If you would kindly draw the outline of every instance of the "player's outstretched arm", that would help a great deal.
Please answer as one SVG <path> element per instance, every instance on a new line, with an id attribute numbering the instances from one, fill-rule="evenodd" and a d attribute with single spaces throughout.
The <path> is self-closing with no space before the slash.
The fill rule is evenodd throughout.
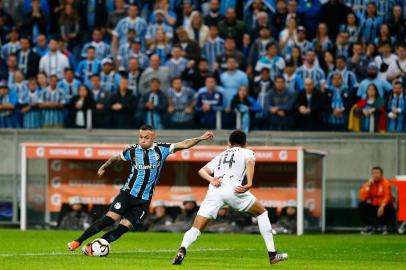
<path id="1" fill-rule="evenodd" d="M 120 155 L 117 155 L 112 157 L 103 164 L 99 169 L 97 173 L 100 176 L 104 175 L 105 171 L 108 167 L 114 163 L 119 161 L 123 161 Z"/>
<path id="2" fill-rule="evenodd" d="M 247 181 L 246 185 L 242 186 L 237 186 L 234 190 L 238 193 L 243 193 L 247 191 L 252 187 L 253 181 L 254 172 L 255 164 L 255 160 L 251 158 L 250 158 L 246 160 L 246 173 Z"/>
<path id="3" fill-rule="evenodd" d="M 202 141 L 206 140 L 210 140 L 214 138 L 214 134 L 211 132 L 205 132 L 202 136 L 194 138 L 183 140 L 185 141 L 179 142 L 174 144 L 174 152 L 186 149 L 188 149 L 194 146 Z"/>

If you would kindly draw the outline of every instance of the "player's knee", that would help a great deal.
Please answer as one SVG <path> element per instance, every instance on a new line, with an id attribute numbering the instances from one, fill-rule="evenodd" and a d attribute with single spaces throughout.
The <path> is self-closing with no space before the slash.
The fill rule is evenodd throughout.
<path id="1" fill-rule="evenodd" d="M 131 230 L 133 226 L 131 222 L 124 218 L 124 220 L 123 218 L 120 222 L 120 225 L 122 225 L 126 227 L 130 230 Z"/>
<path id="2" fill-rule="evenodd" d="M 114 220 L 115 223 L 117 221 L 120 220 L 121 216 L 118 214 L 110 211 L 108 212 L 107 212 L 106 216 Z"/>

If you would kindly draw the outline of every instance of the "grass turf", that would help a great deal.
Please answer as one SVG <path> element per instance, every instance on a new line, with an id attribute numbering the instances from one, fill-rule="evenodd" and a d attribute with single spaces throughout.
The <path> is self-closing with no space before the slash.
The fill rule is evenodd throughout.
<path id="1" fill-rule="evenodd" d="M 170 266 L 171 261 L 177 250 L 182 238 L 182 234 L 162 233 L 134 233 L 128 234 L 112 244 L 110 256 L 104 257 L 86 257 L 77 252 L 72 253 L 66 250 L 66 242 L 78 236 L 79 232 L 49 231 L 36 231 L 0 230 L 0 270 L 45 269 L 123 269 L 127 270 L 132 269 L 247 269 L 306 269 L 406 269 L 406 237 L 395 235 L 384 236 L 378 235 L 366 236 L 342 234 L 308 235 L 299 237 L 276 235 L 275 240 L 277 248 L 281 251 L 289 253 L 289 260 L 273 266 L 269 265 L 263 241 L 260 235 L 226 234 L 203 234 L 200 238 L 189 250 L 186 258 L 181 266 Z"/>

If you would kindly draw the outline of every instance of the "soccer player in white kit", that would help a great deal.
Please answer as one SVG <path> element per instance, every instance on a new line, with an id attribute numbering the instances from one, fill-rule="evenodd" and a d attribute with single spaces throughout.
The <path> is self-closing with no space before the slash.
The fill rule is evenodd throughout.
<path id="1" fill-rule="evenodd" d="M 215 219 L 220 208 L 227 205 L 239 211 L 250 213 L 257 218 L 260 232 L 265 242 L 268 252 L 270 263 L 274 264 L 287 259 L 289 254 L 283 253 L 278 253 L 275 248 L 273 239 L 271 223 L 268 217 L 268 212 L 256 198 L 248 191 L 252 186 L 254 173 L 255 159 L 254 152 L 246 148 L 246 134 L 239 130 L 232 132 L 229 138 L 229 148 L 217 156 L 211 161 L 199 170 L 199 175 L 210 183 L 208 191 L 204 200 L 201 205 L 193 224 L 192 228 L 187 231 L 184 236 L 179 250 L 172 263 L 175 265 L 181 264 L 190 245 L 197 240 L 206 226 L 210 221 Z M 243 186 L 243 182 L 245 175 L 247 180 Z"/>

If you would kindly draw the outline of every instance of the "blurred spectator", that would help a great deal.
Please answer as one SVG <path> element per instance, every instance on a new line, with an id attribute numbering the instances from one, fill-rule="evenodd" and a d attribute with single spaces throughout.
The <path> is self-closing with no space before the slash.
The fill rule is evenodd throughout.
<path id="1" fill-rule="evenodd" d="M 382 24 L 379 29 L 378 36 L 375 38 L 374 43 L 375 46 L 378 46 L 384 42 L 387 42 L 392 45 L 391 46 L 395 44 L 395 39 L 391 34 L 391 32 L 388 24 Z"/>
<path id="2" fill-rule="evenodd" d="M 220 38 L 218 35 L 218 27 L 215 25 L 210 25 L 209 28 L 209 36 L 202 49 L 202 54 L 207 60 L 209 65 L 209 69 L 211 72 L 218 68 L 218 64 L 216 61 L 219 56 L 224 53 L 224 39 Z"/>
<path id="3" fill-rule="evenodd" d="M 63 218 L 59 227 L 59 229 L 64 230 L 85 230 L 91 225 L 92 221 L 90 214 L 86 212 L 83 208 L 83 202 L 81 198 L 77 197 L 72 197 L 70 201 L 70 205 L 72 209 L 72 211 L 65 214 Z"/>
<path id="4" fill-rule="evenodd" d="M 154 11 L 155 17 L 155 22 L 149 24 L 145 37 L 147 45 L 147 47 L 151 47 L 154 42 L 154 40 L 156 40 L 157 31 L 160 30 L 166 38 L 168 42 L 172 40 L 174 36 L 173 29 L 172 27 L 166 24 L 164 20 L 165 18 L 165 14 L 163 10 L 156 10 Z"/>
<path id="5" fill-rule="evenodd" d="M 361 31 L 362 38 L 365 43 L 373 43 L 375 39 L 376 38 L 380 27 L 382 23 L 382 19 L 379 15 L 378 17 L 377 7 L 375 3 L 373 2 L 369 2 L 366 7 L 365 14 L 365 16 L 361 18 L 362 22 L 361 25 L 362 33 Z"/>
<path id="6" fill-rule="evenodd" d="M 286 88 L 286 84 L 284 76 L 278 76 L 275 81 L 274 87 L 269 95 L 269 104 L 270 122 L 270 126 L 271 130 L 289 130 L 293 128 L 292 123 L 292 118 L 293 108 L 295 100 L 295 93 L 290 91 Z"/>
<path id="7" fill-rule="evenodd" d="M 95 101 L 95 110 L 93 110 L 93 114 L 92 118 L 93 122 L 93 127 L 96 128 L 109 128 L 110 126 L 110 118 L 107 109 L 107 105 L 110 95 L 108 92 L 101 90 L 100 74 L 94 74 L 91 78 L 91 84 L 92 94 Z"/>
<path id="8" fill-rule="evenodd" d="M 129 48 L 125 47 L 121 48 L 119 53 L 117 57 L 117 65 L 119 70 L 121 71 L 125 71 L 130 68 L 129 67 L 128 65 L 129 59 L 134 58 L 137 60 L 140 67 L 143 70 L 147 69 L 149 65 L 150 60 L 146 54 L 142 52 L 141 48 L 142 46 L 141 41 L 137 40 L 136 40 L 131 43 Z"/>
<path id="9" fill-rule="evenodd" d="M 195 127 L 194 122 L 194 108 L 196 104 L 196 100 L 194 98 L 195 94 L 194 90 L 188 87 L 184 86 L 180 77 L 176 77 L 172 79 L 172 87 L 168 89 L 167 96 L 168 94 L 168 111 L 170 115 L 170 128 L 175 129 L 191 129 Z"/>
<path id="10" fill-rule="evenodd" d="M 227 11 L 223 20 L 219 22 L 218 26 L 220 35 L 222 38 L 231 37 L 236 41 L 237 47 L 240 47 L 242 43 L 242 39 L 243 35 L 246 31 L 245 30 L 245 26 L 244 22 L 237 19 L 236 10 L 233 8 L 228 8 Z"/>
<path id="11" fill-rule="evenodd" d="M 128 80 L 125 76 L 121 76 L 119 80 L 119 86 L 117 91 L 111 95 L 108 101 L 107 107 L 110 111 L 111 119 L 111 127 L 118 129 L 130 129 L 134 127 L 134 114 L 137 104 L 137 99 L 128 89 Z"/>
<path id="12" fill-rule="evenodd" d="M 147 24 L 145 20 L 139 16 L 139 10 L 137 5 L 131 4 L 128 9 L 128 16 L 120 20 L 117 24 L 113 32 L 112 45 L 113 54 L 116 55 L 118 48 L 124 44 L 128 41 L 127 37 L 128 29 L 134 29 L 137 35 L 140 40 L 144 40 L 147 28 Z"/>
<path id="13" fill-rule="evenodd" d="M 172 218 L 167 214 L 166 209 L 165 203 L 162 201 L 156 201 L 153 205 L 153 209 L 150 215 L 147 216 L 143 223 L 144 223 L 144 227 L 149 231 L 166 231 L 171 230 L 167 227 L 173 223 Z"/>
<path id="14" fill-rule="evenodd" d="M 161 89 L 162 89 L 160 81 L 158 78 L 152 78 L 150 81 L 150 85 L 149 92 L 143 94 L 140 100 L 139 108 L 142 108 L 144 115 L 144 123 L 152 126 L 156 129 L 161 129 L 165 126 L 162 125 L 165 123 L 163 118 L 167 109 L 167 98 Z"/>
<path id="15" fill-rule="evenodd" d="M 20 106 L 23 119 L 23 128 L 38 128 L 42 127 L 42 117 L 41 112 L 39 108 L 39 103 L 41 98 L 41 94 L 40 89 L 38 89 L 35 77 L 29 77 L 27 87 L 28 91 L 24 92 L 20 97 L 18 102 Z"/>
<path id="16" fill-rule="evenodd" d="M 61 52 L 59 49 L 58 42 L 59 40 L 55 38 L 51 38 L 49 42 L 49 52 L 48 52 L 43 56 L 42 57 L 40 61 L 39 70 L 45 72 L 48 76 L 55 75 L 60 79 L 62 79 L 64 74 L 64 70 L 70 66 L 68 58 L 63 54 Z"/>
<path id="17" fill-rule="evenodd" d="M 348 92 L 349 96 L 354 96 L 356 93 L 356 88 L 358 88 L 358 84 L 357 79 L 355 75 L 352 71 L 347 70 L 346 65 L 345 57 L 343 56 L 337 56 L 335 62 L 335 69 L 334 71 L 329 73 L 328 75 L 327 82 L 327 86 L 330 87 L 332 86 L 332 75 L 335 73 L 340 73 L 342 78 L 343 83 Z"/>
<path id="18" fill-rule="evenodd" d="M 121 77 L 113 68 L 113 60 L 110 58 L 106 58 L 101 61 L 101 71 L 100 75 L 101 83 L 101 90 L 106 91 L 110 93 L 116 93 L 119 87 Z"/>
<path id="19" fill-rule="evenodd" d="M 68 116 L 66 126 L 70 128 L 86 128 L 88 123 L 89 119 L 87 119 L 87 110 L 95 110 L 95 102 L 91 93 L 85 84 L 81 84 L 78 90 L 78 94 L 73 96 L 70 100 L 68 104 Z"/>
<path id="20" fill-rule="evenodd" d="M 224 103 L 226 108 L 230 108 L 232 98 L 237 94 L 239 88 L 243 85 L 248 86 L 248 78 L 245 72 L 238 69 L 238 64 L 235 58 L 229 57 L 227 61 L 227 71 L 223 72 L 220 76 L 220 80 L 224 88 Z"/>
<path id="21" fill-rule="evenodd" d="M 99 60 L 100 61 L 107 57 L 111 56 L 111 49 L 110 45 L 104 42 L 103 39 L 103 30 L 99 28 L 95 28 L 92 33 L 92 41 L 84 44 L 81 53 L 81 57 L 86 59 L 87 55 L 87 51 L 89 47 L 93 47 L 95 50 L 95 59 Z"/>
<path id="22" fill-rule="evenodd" d="M 215 220 L 211 221 L 205 229 L 205 231 L 215 233 L 234 233 L 238 231 L 238 229 L 235 222 L 232 217 L 230 213 L 230 209 L 227 207 L 223 207 L 219 209 L 217 216 Z"/>
<path id="23" fill-rule="evenodd" d="M 252 124 L 251 117 L 257 112 L 261 110 L 261 107 L 253 97 L 249 96 L 249 89 L 247 85 L 241 85 L 237 93 L 233 98 L 231 102 L 231 110 L 241 113 L 241 128 L 244 132 L 248 133 Z"/>
<path id="24" fill-rule="evenodd" d="M 41 57 L 48 53 L 49 49 L 48 45 L 47 44 L 47 38 L 45 34 L 39 34 L 37 37 L 37 38 L 34 43 L 36 45 L 33 50 L 36 53 Z"/>
<path id="25" fill-rule="evenodd" d="M 197 96 L 196 106 L 196 110 L 199 114 L 201 127 L 205 129 L 216 129 L 216 115 L 217 111 L 221 111 L 224 107 L 224 101 L 222 92 L 218 91 L 216 87 L 216 79 L 212 76 L 208 76 L 205 81 L 205 88 L 200 90 Z"/>
<path id="26" fill-rule="evenodd" d="M 255 66 L 255 71 L 258 73 L 261 69 L 265 67 L 269 69 L 270 71 L 271 80 L 273 80 L 278 76 L 282 75 L 284 67 L 285 67 L 285 63 L 284 59 L 280 56 L 278 54 L 278 48 L 276 43 L 268 43 L 266 47 L 267 54 L 259 59 Z"/>
<path id="27" fill-rule="evenodd" d="M 257 61 L 263 57 L 266 57 L 267 53 L 267 45 L 276 41 L 271 37 L 271 32 L 270 28 L 266 27 L 260 27 L 259 30 L 259 38 L 255 39 L 250 49 L 248 60 L 249 60 L 248 64 L 251 70 L 250 73 L 252 73 L 252 68 L 256 66 Z M 251 75 L 253 74 L 248 74 Z"/>
<path id="28" fill-rule="evenodd" d="M 138 59 L 136 58 L 131 57 L 128 62 L 129 62 L 128 67 L 128 82 L 129 80 L 128 87 L 129 91 L 135 96 L 139 97 L 140 96 L 139 87 L 139 82 L 141 75 L 143 71 L 140 67 Z"/>
<path id="29" fill-rule="evenodd" d="M 183 27 L 178 27 L 176 31 L 178 41 L 179 42 L 175 44 L 178 45 L 182 48 L 183 52 L 183 57 L 184 57 L 189 60 L 193 60 L 197 61 L 200 57 L 200 48 L 199 43 L 189 38 L 186 29 Z"/>
<path id="30" fill-rule="evenodd" d="M 375 86 L 377 90 L 377 99 L 378 97 L 383 98 L 385 98 L 388 93 L 392 90 L 392 86 L 389 82 L 378 77 L 378 68 L 376 64 L 371 62 L 368 66 L 368 78 L 362 81 L 361 82 L 357 92 L 357 96 L 361 98 L 366 98 L 367 94 L 367 89 L 371 84 L 375 85 Z M 393 73 L 388 73 L 391 74 Z"/>
<path id="31" fill-rule="evenodd" d="M 379 50 L 380 54 L 376 56 L 374 62 L 377 64 L 379 72 L 378 74 L 379 78 L 386 80 L 387 78 L 387 72 L 390 65 L 398 59 L 396 55 L 391 53 L 392 50 L 391 45 L 389 42 L 381 42 L 379 46 Z"/>
<path id="32" fill-rule="evenodd" d="M 316 64 L 317 57 L 316 59 L 316 53 L 313 51 L 308 51 L 305 57 L 305 61 L 301 67 L 297 68 L 296 73 L 302 80 L 303 81 L 305 81 L 305 79 L 311 79 L 312 82 L 317 90 L 323 90 L 325 81 L 325 75 L 324 71 Z"/>
<path id="33" fill-rule="evenodd" d="M 201 58 L 197 63 L 193 60 L 189 61 L 187 68 L 184 71 L 181 76 L 188 86 L 195 90 L 199 90 L 201 88 L 205 86 L 205 82 L 206 78 L 210 76 L 214 76 L 217 82 L 219 80 L 217 71 L 211 72 L 210 72 L 208 63 L 207 59 Z"/>
<path id="34" fill-rule="evenodd" d="M 81 20 L 81 29 L 89 35 L 84 38 L 88 39 L 92 32 L 94 28 L 103 28 L 106 22 L 107 14 L 106 4 L 107 0 L 89 1 L 77 0 L 77 6 Z"/>
<path id="35" fill-rule="evenodd" d="M 317 29 L 316 36 L 313 40 L 313 42 L 314 50 L 319 54 L 325 51 L 329 51 L 333 49 L 333 44 L 329 37 L 328 32 L 328 26 L 324 23 L 320 23 Z"/>
<path id="36" fill-rule="evenodd" d="M 109 35 L 113 35 L 113 32 L 115 27 L 121 19 L 125 18 L 127 14 L 127 10 L 125 4 L 125 0 L 114 0 L 114 5 L 115 7 L 114 11 L 113 11 L 108 14 L 108 18 L 106 24 L 106 30 Z"/>
<path id="37" fill-rule="evenodd" d="M 348 112 L 350 111 L 351 107 L 351 103 L 350 99 L 349 90 L 344 83 L 341 73 L 336 72 L 331 75 L 331 85 L 324 94 L 326 99 L 325 102 L 325 110 L 327 114 L 327 122 L 330 130 L 337 131 L 346 131 L 347 127 Z"/>
<path id="38" fill-rule="evenodd" d="M 220 0 L 210 0 L 210 7 L 209 14 L 203 18 L 206 25 L 210 26 L 214 25 L 218 25 L 219 22 L 224 19 L 224 17 L 221 13 L 220 15 Z"/>
<path id="39" fill-rule="evenodd" d="M 274 27 L 273 31 L 276 37 L 278 37 L 281 31 L 285 28 L 286 24 L 287 14 L 288 12 L 286 2 L 281 0 L 277 0 L 279 1 L 276 1 L 276 8 L 275 13 L 272 19 L 271 25 Z"/>
<path id="40" fill-rule="evenodd" d="M 182 213 L 177 216 L 174 222 L 174 225 L 184 229 L 189 228 L 192 224 L 195 217 L 198 209 L 197 204 L 195 199 L 191 194 L 190 196 L 186 196 L 183 202 L 183 204 Z"/>
<path id="41" fill-rule="evenodd" d="M 38 73 L 39 67 L 38 69 L 40 59 L 39 55 L 37 53 L 33 52 L 30 46 L 30 39 L 26 37 L 21 37 L 20 40 L 20 49 L 17 53 L 18 65 L 18 69 L 23 72 L 26 77 L 30 77 L 34 76 Z"/>
<path id="42" fill-rule="evenodd" d="M 3 83 L 4 84 L 0 84 L 0 128 L 10 128 L 15 127 L 15 125 L 13 117 L 15 107 L 17 104 L 18 100 L 18 96 L 14 93 L 9 91 L 9 89 L 7 85 Z"/>
<path id="43" fill-rule="evenodd" d="M 43 121 L 43 128 L 62 128 L 64 124 L 64 113 L 63 109 L 66 103 L 65 97 L 64 93 L 62 89 L 58 88 L 58 79 L 57 75 L 51 75 L 49 78 L 49 86 L 44 90 L 46 91 L 41 92 L 41 97 L 39 103 L 39 107 L 42 111 Z"/>
<path id="44" fill-rule="evenodd" d="M 240 51 L 236 49 L 236 42 L 233 38 L 229 37 L 228 36 L 225 40 L 224 47 L 224 52 L 217 57 L 217 63 L 219 67 L 219 71 L 223 72 L 224 71 L 228 68 L 227 63 L 229 57 L 231 57 L 235 58 L 238 63 L 238 66 L 240 70 L 245 70 L 246 64 L 246 60 L 244 55 Z"/>
<path id="45" fill-rule="evenodd" d="M 165 65 L 171 50 L 171 46 L 169 43 L 167 38 L 164 33 L 160 28 L 156 32 L 155 38 L 152 43 L 151 45 L 146 52 L 147 55 L 157 54 L 160 59 L 161 63 L 161 65 Z"/>
<path id="46" fill-rule="evenodd" d="M 80 19 L 76 11 L 73 6 L 69 4 L 65 6 L 63 11 L 59 20 L 61 38 L 67 45 L 68 50 L 78 54 L 80 24 Z"/>
<path id="47" fill-rule="evenodd" d="M 375 84 L 369 84 L 367 87 L 365 98 L 361 99 L 362 100 L 355 104 L 356 112 L 362 117 L 361 126 L 361 130 L 370 132 L 381 131 L 381 132 L 386 131 L 386 123 L 385 106 L 383 98 L 380 97 L 378 89 Z"/>
<path id="48" fill-rule="evenodd" d="M 318 23 L 319 18 L 320 14 L 321 4 L 319 0 L 298 0 L 298 12 L 303 18 L 302 22 L 304 27 L 307 29 L 307 34 L 308 32 L 309 37 L 314 37 Z"/>
<path id="49" fill-rule="evenodd" d="M 396 47 L 396 55 L 398 59 L 394 61 L 389 65 L 387 73 L 387 78 L 389 81 L 398 80 L 402 81 L 402 82 L 405 87 L 406 83 L 406 44 L 404 43 L 399 43 Z"/>
<path id="50" fill-rule="evenodd" d="M 395 213 L 392 194 L 389 182 L 383 177 L 383 169 L 380 167 L 373 167 L 371 173 L 371 178 L 360 188 L 359 195 L 360 202 L 358 207 L 361 218 L 365 226 L 361 232 L 361 234 L 372 234 L 377 227 L 378 226 L 384 226 L 381 228 L 383 234 L 387 234 L 389 228 L 387 227 L 392 225 L 395 217 Z"/>
<path id="51" fill-rule="evenodd" d="M 66 100 L 69 100 L 74 96 L 78 94 L 79 87 L 81 83 L 80 82 L 80 81 L 75 78 L 74 77 L 74 73 L 73 69 L 69 68 L 66 68 L 64 72 L 64 78 L 58 82 L 58 88 L 61 88 L 64 92 Z"/>
<path id="52" fill-rule="evenodd" d="M 186 28 L 187 33 L 189 38 L 195 41 L 199 44 L 200 48 L 203 48 L 204 45 L 208 39 L 209 35 L 209 30 L 208 26 L 204 24 L 201 15 L 198 11 L 193 11 L 195 12 L 192 12 L 190 20 L 191 20 L 190 25 L 190 26 Z"/>
<path id="53" fill-rule="evenodd" d="M 341 25 L 339 29 L 340 32 L 346 32 L 348 35 L 348 39 L 350 44 L 353 44 L 359 41 L 361 29 L 358 22 L 356 15 L 352 12 L 348 12 L 346 19 L 346 22 Z"/>
<path id="54" fill-rule="evenodd" d="M 369 62 L 364 53 L 362 44 L 358 42 L 357 42 L 352 45 L 352 57 L 347 60 L 347 65 L 348 69 L 352 71 L 356 75 L 357 79 L 358 83 L 367 77 L 367 69 Z"/>
<path id="55" fill-rule="evenodd" d="M 281 214 L 278 218 L 277 222 L 276 222 L 274 230 L 278 233 L 292 234 L 296 233 L 297 227 L 297 213 L 296 202 L 294 201 L 288 201 L 288 206 L 283 208 Z"/>
<path id="56" fill-rule="evenodd" d="M 15 54 L 21 48 L 19 40 L 19 34 L 17 29 L 16 28 L 12 28 L 10 32 L 8 34 L 8 42 L 1 47 L 1 56 L 3 59 L 7 59 L 11 54 Z"/>
<path id="57" fill-rule="evenodd" d="M 392 17 L 389 22 L 390 28 L 393 35 L 393 36 L 399 40 L 404 40 L 406 29 L 405 19 L 403 15 L 403 9 L 401 5 L 395 5 L 393 8 L 392 13 Z"/>
<path id="58" fill-rule="evenodd" d="M 350 49 L 349 36 L 347 32 L 343 31 L 337 35 L 337 36 L 334 48 L 334 54 L 336 57 L 341 56 L 348 58 L 350 54 Z"/>
<path id="59" fill-rule="evenodd" d="M 321 130 L 323 126 L 322 114 L 323 104 L 323 98 L 321 93 L 315 87 L 312 79 L 308 78 L 304 80 L 304 91 L 299 92 L 297 99 L 296 105 L 298 116 L 297 123 L 300 130 L 314 131 Z"/>
<path id="60" fill-rule="evenodd" d="M 255 98 L 256 98 L 261 109 L 255 116 L 255 128 L 261 130 L 267 130 L 269 127 L 269 115 L 268 111 L 269 105 L 269 93 L 274 84 L 270 77 L 270 72 L 269 68 L 265 67 L 261 69 L 258 77 L 255 79 L 251 94 Z"/>
<path id="61" fill-rule="evenodd" d="M 45 72 L 39 72 L 36 77 L 37 81 L 38 87 L 40 91 L 41 92 L 45 91 L 48 86 L 48 77 Z"/>
<path id="62" fill-rule="evenodd" d="M 326 23 L 329 30 L 330 39 L 335 39 L 339 31 L 340 25 L 345 23 L 348 14 L 350 10 L 342 1 L 338 0 L 329 0 L 324 4 L 323 4 L 320 10 L 320 17 L 321 15 L 320 21 Z"/>
<path id="63" fill-rule="evenodd" d="M 386 108 L 386 110 L 388 113 L 388 132 L 401 132 L 406 131 L 406 101 L 404 93 L 404 88 L 402 82 L 395 82 L 393 85 L 393 93 L 389 96 Z"/>
<path id="64" fill-rule="evenodd" d="M 171 54 L 171 58 L 167 61 L 165 65 L 169 68 L 170 77 L 172 78 L 179 77 L 183 72 L 186 69 L 188 62 L 183 56 L 182 58 L 182 48 L 178 46 L 173 46 Z"/>
<path id="65" fill-rule="evenodd" d="M 90 86 L 90 78 L 95 74 L 99 74 L 101 70 L 101 62 L 97 59 L 96 58 L 96 51 L 94 47 L 92 46 L 88 46 L 87 51 L 86 59 L 82 60 L 78 65 L 76 69 L 76 76 L 84 83 L 89 86 Z"/>
<path id="66" fill-rule="evenodd" d="M 298 92 L 304 89 L 303 81 L 302 78 L 295 73 L 295 65 L 293 61 L 288 61 L 284 69 L 283 75 L 282 75 L 285 80 L 286 88 L 287 90 L 296 95 Z"/>
<path id="67" fill-rule="evenodd" d="M 22 20 L 20 29 L 22 36 L 28 36 L 32 37 L 32 40 L 36 40 L 39 34 L 46 34 L 47 30 L 47 27 L 49 19 L 48 15 L 41 9 L 41 4 L 39 0 L 32 0 L 31 3 L 32 10 L 25 14 Z"/>
<path id="68" fill-rule="evenodd" d="M 166 90 L 169 88 L 170 84 L 170 77 L 169 68 L 164 66 L 160 66 L 161 62 L 159 56 L 155 54 L 151 56 L 150 61 L 150 67 L 145 70 L 142 74 L 140 78 L 139 87 L 139 91 L 141 95 L 143 95 L 147 93 L 149 89 L 149 85 L 151 81 L 151 79 L 156 78 L 159 80 L 160 86 L 162 90 Z"/>
<path id="69" fill-rule="evenodd" d="M 13 55 L 8 56 L 7 61 L 7 74 L 5 79 L 7 79 L 7 86 L 10 88 L 14 88 L 15 80 L 15 75 L 18 70 L 18 62 L 17 57 L 15 54 L 11 54 Z"/>

